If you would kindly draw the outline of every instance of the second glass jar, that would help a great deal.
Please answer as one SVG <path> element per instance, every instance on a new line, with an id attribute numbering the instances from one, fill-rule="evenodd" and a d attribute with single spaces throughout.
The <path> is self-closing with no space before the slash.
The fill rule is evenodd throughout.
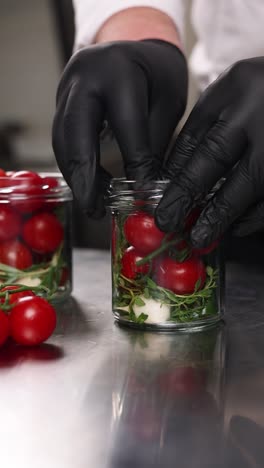
<path id="1" fill-rule="evenodd" d="M 72 285 L 72 254 L 71 231 L 71 206 L 72 196 L 71 191 L 61 175 L 57 173 L 43 173 L 39 174 L 28 171 L 21 171 L 13 173 L 7 173 L 0 177 L 0 281 L 1 289 L 5 288 L 9 289 L 18 288 L 22 290 L 27 288 L 53 301 L 64 299 L 71 293 Z"/>
<path id="2" fill-rule="evenodd" d="M 164 330 L 197 330 L 212 325 L 220 320 L 223 310 L 223 266 L 220 261 L 219 250 L 219 241 L 203 249 L 193 249 L 188 240 L 188 233 L 202 211 L 202 206 L 195 206 L 189 215 L 184 221 L 184 230 L 180 233 L 165 233 L 160 231 L 155 224 L 154 212 L 169 182 L 163 181 L 151 182 L 143 186 L 138 183 L 121 179 L 114 179 L 111 184 L 109 201 L 112 213 L 112 270 L 113 312 L 116 319 L 123 324 L 138 328 Z"/>

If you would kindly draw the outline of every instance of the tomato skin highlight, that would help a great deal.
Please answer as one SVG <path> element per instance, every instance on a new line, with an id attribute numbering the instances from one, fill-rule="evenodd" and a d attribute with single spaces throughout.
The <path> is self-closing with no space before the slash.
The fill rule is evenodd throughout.
<path id="1" fill-rule="evenodd" d="M 27 197 L 29 198 L 18 200 L 20 199 L 11 199 L 11 206 L 22 214 L 26 214 L 31 213 L 38 210 L 42 207 L 44 203 L 41 197 L 43 193 L 42 187 L 43 183 L 43 179 L 36 173 L 31 171 L 17 171 L 12 174 L 8 179 L 8 186 L 13 186 L 13 194 Z"/>
<path id="2" fill-rule="evenodd" d="M 21 291 L 17 293 L 13 293 L 9 294 L 9 302 L 10 304 L 14 304 L 18 302 L 18 300 L 24 297 L 31 297 L 36 296 L 34 292 L 29 290 L 25 290 L 27 291 Z M 18 285 L 12 285 L 4 287 L 0 291 L 2 293 L 8 291 L 14 291 L 20 288 L 20 286 Z M 1 299 L 0 297 L 0 302 L 3 303 L 5 302 L 5 298 L 3 296 Z"/>
<path id="3" fill-rule="evenodd" d="M 155 263 L 155 279 L 158 285 L 172 291 L 177 294 L 184 295 L 193 293 L 195 289 L 198 280 L 200 280 L 200 285 L 199 289 L 203 288 L 206 278 L 206 270 L 202 260 L 194 256 L 182 262 L 179 262 L 169 257 L 167 257 Z"/>
<path id="4" fill-rule="evenodd" d="M 0 204 L 0 242 L 1 242 L 13 239 L 17 237 L 20 233 L 22 221 L 18 213 L 16 213 L 13 209 L 6 205 Z"/>
<path id="5" fill-rule="evenodd" d="M 9 318 L 6 314 L 1 308 L 0 311 L 0 346 L 4 344 L 9 336 L 10 330 L 10 323 Z"/>
<path id="6" fill-rule="evenodd" d="M 128 243 L 137 249 L 143 256 L 148 254 L 159 248 L 166 234 L 158 229 L 158 227 L 156 226 L 154 217 L 146 213 L 142 212 L 136 212 L 128 216 L 124 224 L 124 233 Z"/>
<path id="7" fill-rule="evenodd" d="M 127 278 L 130 279 L 135 279 L 138 273 L 139 274 L 147 274 L 149 271 L 150 266 L 149 263 L 147 263 L 141 266 L 136 266 L 136 262 L 140 261 L 143 257 L 142 256 L 135 248 L 131 246 L 124 252 L 121 262 L 122 267 L 121 270 L 121 274 Z"/>
<path id="8" fill-rule="evenodd" d="M 32 255 L 30 251 L 24 244 L 17 240 L 12 240 L 8 241 L 0 243 L 0 262 L 15 268 L 23 270 L 30 267 L 33 262 Z"/>
<path id="9" fill-rule="evenodd" d="M 42 178 L 42 184 L 48 186 L 48 190 L 56 188 L 59 186 L 59 183 L 56 177 L 48 176 Z"/>
<path id="10" fill-rule="evenodd" d="M 23 238 L 26 244 L 34 251 L 39 253 L 44 254 L 52 252 L 58 248 L 61 243 L 63 239 L 63 227 L 59 220 L 53 214 L 46 212 L 35 215 L 27 221 L 25 223 L 23 229 Z"/>
<path id="11" fill-rule="evenodd" d="M 36 296 L 34 297 L 27 297 L 20 299 L 11 311 L 10 318 L 10 334 L 17 343 L 27 346 L 32 346 L 37 345 L 47 340 L 51 336 L 56 326 L 56 313 L 52 305 L 51 305 L 43 298 Z"/>

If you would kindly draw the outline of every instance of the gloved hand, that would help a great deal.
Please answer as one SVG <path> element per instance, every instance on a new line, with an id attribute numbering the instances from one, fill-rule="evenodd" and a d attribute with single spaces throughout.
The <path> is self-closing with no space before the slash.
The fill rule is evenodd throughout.
<path id="1" fill-rule="evenodd" d="M 193 206 L 210 191 L 220 178 L 225 177 L 225 181 L 215 195 L 207 204 L 191 232 L 191 241 L 195 247 L 205 247 L 222 235 L 233 222 L 233 234 L 240 236 L 247 235 L 264 227 L 264 62 L 264 58 L 255 58 L 238 62 L 222 75 L 204 92 L 191 114 L 177 140 L 163 175 L 173 180 L 156 210 L 156 221 L 161 230 L 170 231 L 180 229 L 184 219 Z"/>
<path id="2" fill-rule="evenodd" d="M 100 217 L 104 212 L 104 193 L 108 187 L 111 176 L 100 166 L 100 132 L 106 119 L 120 147 L 127 177 L 131 179 L 155 179 L 165 152 L 174 130 L 185 109 L 187 89 L 187 70 L 185 58 L 176 46 L 160 40 L 135 41 L 125 41 L 91 46 L 73 55 L 64 72 L 57 93 L 57 108 L 53 126 L 53 146 L 58 165 L 81 207 L 89 216 Z"/>

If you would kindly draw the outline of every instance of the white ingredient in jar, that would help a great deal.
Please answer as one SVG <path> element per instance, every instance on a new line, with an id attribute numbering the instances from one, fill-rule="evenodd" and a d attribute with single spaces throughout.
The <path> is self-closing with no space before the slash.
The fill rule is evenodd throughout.
<path id="1" fill-rule="evenodd" d="M 146 299 L 143 295 L 139 298 L 146 304 L 143 306 L 139 306 L 135 304 L 133 305 L 133 309 L 136 316 L 139 317 L 141 313 L 148 315 L 148 317 L 144 323 L 162 323 L 168 321 L 170 317 L 170 307 L 167 305 L 155 300 L 150 298 Z"/>
<path id="2" fill-rule="evenodd" d="M 36 287 L 40 285 L 41 283 L 41 279 L 37 277 L 24 277 L 19 279 L 19 283 L 17 284 L 30 287 Z"/>

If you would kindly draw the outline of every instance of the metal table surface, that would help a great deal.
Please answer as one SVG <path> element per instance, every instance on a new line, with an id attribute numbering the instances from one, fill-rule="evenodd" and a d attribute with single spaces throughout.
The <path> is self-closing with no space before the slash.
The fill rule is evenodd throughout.
<path id="1" fill-rule="evenodd" d="M 157 467 L 204 468 L 225 467 L 264 467 L 264 346 L 263 275 L 257 268 L 229 263 L 227 270 L 227 284 L 226 325 L 206 332 L 191 334 L 166 334 L 144 333 L 119 327 L 112 320 L 110 305 L 110 263 L 108 252 L 81 250 L 75 252 L 74 267 L 75 284 L 73 297 L 59 308 L 59 321 L 56 333 L 47 344 L 38 349 L 24 350 L 16 348 L 0 354 L 0 468 L 139 468 Z"/>

